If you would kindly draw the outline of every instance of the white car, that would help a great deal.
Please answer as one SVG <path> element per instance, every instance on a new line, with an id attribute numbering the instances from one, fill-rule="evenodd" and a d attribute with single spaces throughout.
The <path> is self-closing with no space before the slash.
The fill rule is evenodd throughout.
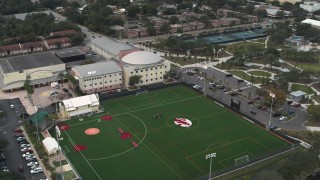
<path id="1" fill-rule="evenodd" d="M 281 116 L 279 120 L 282 121 L 288 118 L 286 116 L 282 116 L 282 118 Z"/>
<path id="2" fill-rule="evenodd" d="M 35 159 L 36 158 L 35 155 L 30 155 L 25 157 L 27 161 L 30 161 Z"/>
<path id="3" fill-rule="evenodd" d="M 211 85 L 215 85 L 215 83 L 216 82 L 212 81 L 208 84 Z"/>
<path id="4" fill-rule="evenodd" d="M 202 87 L 198 85 L 195 85 L 192 87 L 199 90 L 203 88 Z"/>
<path id="5" fill-rule="evenodd" d="M 35 155 L 29 152 L 25 152 L 27 153 L 22 154 L 22 157 L 25 157 L 31 155 Z"/>
<path id="6" fill-rule="evenodd" d="M 36 174 L 42 172 L 41 166 L 40 169 L 33 169 L 29 172 L 32 174 Z"/>
<path id="7" fill-rule="evenodd" d="M 33 165 L 29 167 L 32 169 L 36 169 L 40 167 L 39 165 Z"/>
<path id="8" fill-rule="evenodd" d="M 20 147 L 23 148 L 30 147 L 30 144 L 21 144 Z"/>
<path id="9" fill-rule="evenodd" d="M 26 138 L 22 136 L 23 137 L 19 137 L 15 139 L 18 141 L 20 141 L 26 139 Z"/>
<path id="10" fill-rule="evenodd" d="M 27 163 L 27 166 L 39 165 L 39 163 L 37 162 L 31 162 Z"/>
<path id="11" fill-rule="evenodd" d="M 21 149 L 22 152 L 32 150 L 32 148 L 30 147 L 25 147 Z"/>

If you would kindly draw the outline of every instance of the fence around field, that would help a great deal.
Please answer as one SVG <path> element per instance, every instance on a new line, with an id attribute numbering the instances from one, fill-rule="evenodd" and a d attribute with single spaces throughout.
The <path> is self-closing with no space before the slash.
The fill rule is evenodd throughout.
<path id="1" fill-rule="evenodd" d="M 135 95 L 140 92 L 146 91 L 146 90 L 150 91 L 160 89 L 162 89 L 179 85 L 183 84 L 180 82 L 171 82 L 173 83 L 163 84 L 165 83 L 160 83 L 149 85 L 144 86 L 139 88 L 140 89 L 130 91 L 126 91 L 110 93 L 106 93 L 100 94 L 100 100 L 105 100 L 122 97 L 124 96 Z"/>
<path id="2" fill-rule="evenodd" d="M 252 159 L 249 160 L 249 161 L 236 166 L 231 166 L 219 171 L 213 172 L 212 171 L 211 178 L 213 179 L 218 178 L 242 169 L 245 168 L 246 168 L 261 162 L 275 157 L 293 150 L 299 146 L 301 145 L 297 143 L 295 144 L 290 145 L 292 146 L 287 146 L 271 152 L 265 154 L 256 158 Z M 209 179 L 209 176 L 203 176 L 196 179 L 202 180 L 206 180 Z"/>

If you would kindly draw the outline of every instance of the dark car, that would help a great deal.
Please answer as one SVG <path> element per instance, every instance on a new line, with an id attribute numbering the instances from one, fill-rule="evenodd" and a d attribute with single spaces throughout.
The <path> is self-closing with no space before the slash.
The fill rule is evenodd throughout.
<path id="1" fill-rule="evenodd" d="M 256 108 L 259 109 L 260 109 L 264 106 L 260 105 Z"/>
<path id="2" fill-rule="evenodd" d="M 194 75 L 194 73 L 192 72 L 187 72 L 187 75 Z"/>
<path id="3" fill-rule="evenodd" d="M 237 96 L 239 94 L 237 92 L 233 92 L 229 94 L 232 96 Z"/>
<path id="4" fill-rule="evenodd" d="M 277 117 L 281 115 L 281 113 L 277 112 L 273 113 L 272 112 L 272 117 Z"/>
<path id="5" fill-rule="evenodd" d="M 276 125 L 273 125 L 269 127 L 271 128 L 269 129 L 274 130 L 278 128 Z"/>
<path id="6" fill-rule="evenodd" d="M 300 107 L 302 105 L 300 103 L 296 103 L 292 106 L 296 107 Z"/>
<path id="7" fill-rule="evenodd" d="M 225 77 L 232 77 L 233 75 L 229 73 L 225 75 L 227 76 Z"/>
<path id="8" fill-rule="evenodd" d="M 243 79 L 239 79 L 238 82 L 239 83 L 244 82 L 244 80 Z"/>
<path id="9" fill-rule="evenodd" d="M 248 104 L 253 104 L 255 102 L 253 101 L 249 101 Z"/>
<path id="10" fill-rule="evenodd" d="M 70 91 L 66 88 L 63 88 L 63 91 L 67 93 L 68 92 Z"/>
<path id="11" fill-rule="evenodd" d="M 221 90 L 226 88 L 224 87 L 226 86 L 221 86 L 217 89 L 221 89 Z"/>
<path id="12" fill-rule="evenodd" d="M 268 108 L 264 106 L 259 109 L 261 110 L 266 110 Z"/>
<path id="13" fill-rule="evenodd" d="M 252 110 L 252 111 L 249 112 L 253 115 L 256 115 L 256 112 Z"/>
<path id="14" fill-rule="evenodd" d="M 253 99 L 255 100 L 259 100 L 261 98 L 258 96 Z"/>
<path id="15" fill-rule="evenodd" d="M 71 93 L 69 92 L 68 91 L 68 96 L 71 97 L 73 97 Z"/>

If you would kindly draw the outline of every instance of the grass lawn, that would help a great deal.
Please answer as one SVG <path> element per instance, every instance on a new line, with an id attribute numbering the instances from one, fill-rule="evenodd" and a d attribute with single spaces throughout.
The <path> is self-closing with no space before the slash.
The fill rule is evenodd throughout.
<path id="1" fill-rule="evenodd" d="M 311 73 L 319 73 L 320 65 L 320 63 L 298 63 L 297 66 L 298 67 L 302 69 L 304 71 Z"/>
<path id="2" fill-rule="evenodd" d="M 56 167 L 60 167 L 60 161 L 53 161 L 53 165 Z M 61 162 L 62 166 L 67 164 L 69 163 L 65 160 L 62 160 Z"/>
<path id="3" fill-rule="evenodd" d="M 300 90 L 308 94 L 313 94 L 314 92 L 311 88 L 311 87 L 303 85 L 297 84 L 292 84 L 291 89 L 291 91 L 296 91 Z"/>
<path id="4" fill-rule="evenodd" d="M 76 177 L 73 171 L 71 170 L 69 171 L 67 171 L 63 173 L 64 175 L 64 179 L 66 180 L 70 180 L 76 178 Z"/>
<path id="5" fill-rule="evenodd" d="M 258 76 L 271 77 L 271 73 L 263 71 L 250 71 L 247 73 Z"/>
<path id="6" fill-rule="evenodd" d="M 234 43 L 226 45 L 226 50 L 231 53 L 235 53 L 237 50 L 242 49 L 246 52 L 247 50 L 248 52 L 248 47 L 251 46 L 255 46 L 259 47 L 264 48 L 265 45 L 261 43 L 251 42 L 236 42 L 238 43 Z"/>
<path id="7" fill-rule="evenodd" d="M 253 159 L 265 154 L 290 145 L 288 142 L 245 120 L 238 115 L 220 106 L 209 99 L 183 86 L 178 86 L 154 91 L 138 96 L 129 96 L 101 102 L 105 109 L 106 114 L 112 115 L 112 121 L 101 121 L 99 116 L 85 117 L 83 121 L 75 119 L 64 122 L 71 127 L 62 133 L 63 140 L 59 143 L 83 179 L 179 179 L 192 179 L 208 175 L 210 159 L 205 159 L 206 154 L 217 153 L 217 157 L 212 159 L 212 171 L 215 172 L 234 165 L 234 159 L 247 155 Z M 181 123 L 180 126 L 175 124 L 175 118 L 188 118 L 192 124 L 189 128 L 181 127 L 187 123 Z M 120 138 L 121 134 L 118 130 L 119 128 L 132 134 L 132 138 L 124 139 Z M 89 128 L 97 128 L 101 131 L 95 135 L 88 135 L 84 132 Z M 74 149 L 74 145 L 83 145 L 88 148 L 79 152 Z M 133 147 L 132 142 L 139 143 L 138 149 Z M 160 118 L 153 118 L 156 113 L 162 114 Z"/>

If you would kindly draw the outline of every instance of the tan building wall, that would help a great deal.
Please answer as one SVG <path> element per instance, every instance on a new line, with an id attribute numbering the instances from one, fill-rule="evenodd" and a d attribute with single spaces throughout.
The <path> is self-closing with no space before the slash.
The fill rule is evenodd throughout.
<path id="1" fill-rule="evenodd" d="M 125 86 L 128 87 L 129 87 L 129 78 L 134 75 L 142 75 L 141 82 L 137 84 L 135 84 L 139 86 L 156 83 L 163 82 L 163 78 L 164 74 L 170 70 L 170 62 L 166 60 L 163 61 L 157 64 L 143 65 L 137 66 L 139 65 L 134 65 L 124 64 L 123 67 L 124 78 Z"/>

